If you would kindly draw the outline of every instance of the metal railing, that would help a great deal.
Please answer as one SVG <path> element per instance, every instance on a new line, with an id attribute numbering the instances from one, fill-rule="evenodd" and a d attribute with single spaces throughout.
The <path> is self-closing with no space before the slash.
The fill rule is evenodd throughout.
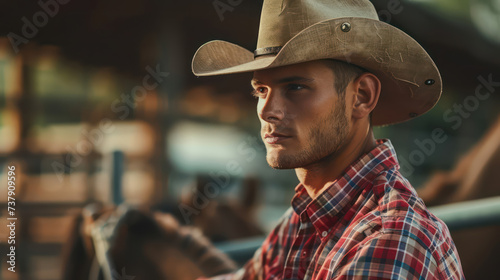
<path id="1" fill-rule="evenodd" d="M 455 203 L 439 206 L 429 208 L 430 211 L 445 222 L 450 230 L 456 230 L 473 228 L 492 225 L 500 225 L 500 197 L 489 198 Z"/>
<path id="2" fill-rule="evenodd" d="M 429 211 L 445 222 L 450 230 L 456 230 L 467 229 L 485 226 L 496 225 L 500 225 L 500 197 L 493 197 L 484 199 L 455 203 L 439 206 L 429 208 Z M 255 238 L 216 244 L 216 247 L 221 250 L 234 260 L 241 264 L 252 257 L 254 253 L 261 245 L 265 238 L 263 235 Z"/>

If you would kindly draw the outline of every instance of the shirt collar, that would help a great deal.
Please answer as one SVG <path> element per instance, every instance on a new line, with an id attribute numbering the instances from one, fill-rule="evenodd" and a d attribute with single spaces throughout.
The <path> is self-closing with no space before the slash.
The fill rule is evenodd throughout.
<path id="1" fill-rule="evenodd" d="M 292 201 L 292 206 L 295 212 L 302 218 L 302 215 L 306 215 L 319 233 L 330 230 L 342 215 L 338 215 L 349 209 L 363 190 L 368 187 L 372 186 L 373 179 L 384 170 L 388 170 L 394 168 L 399 169 L 399 166 L 394 149 L 390 140 L 377 140 L 377 147 L 368 153 L 362 156 L 345 169 L 342 175 L 329 187 L 321 194 L 313 200 L 308 194 L 303 185 L 299 184 L 295 189 L 296 193 Z"/>

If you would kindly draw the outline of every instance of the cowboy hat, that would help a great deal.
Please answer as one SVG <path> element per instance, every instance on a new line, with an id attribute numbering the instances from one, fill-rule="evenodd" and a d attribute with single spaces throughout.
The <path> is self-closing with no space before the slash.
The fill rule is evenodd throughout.
<path id="1" fill-rule="evenodd" d="M 417 42 L 404 32 L 384 22 L 380 21 L 373 5 L 367 0 L 264 0 L 256 50 L 252 52 L 232 43 L 218 40 L 209 42 L 201 46 L 195 54 L 192 63 L 192 72 L 198 76 L 207 76 L 248 72 L 322 59 L 333 59 L 347 62 L 363 68 L 373 73 L 380 79 L 382 86 L 379 102 L 372 115 L 372 125 L 387 125 L 405 121 L 423 114 L 432 108 L 440 98 L 442 87 L 441 79 L 438 69 L 428 54 Z"/>

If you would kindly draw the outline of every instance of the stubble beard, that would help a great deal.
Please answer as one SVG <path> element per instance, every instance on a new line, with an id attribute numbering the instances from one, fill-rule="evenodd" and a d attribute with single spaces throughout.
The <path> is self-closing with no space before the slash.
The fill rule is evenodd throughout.
<path id="1" fill-rule="evenodd" d="M 349 125 L 345 111 L 345 102 L 339 102 L 329 115 L 315 123 L 310 129 L 306 139 L 310 139 L 308 146 L 301 150 L 297 151 L 287 151 L 279 153 L 273 153 L 267 148 L 266 160 L 271 167 L 275 169 L 292 169 L 304 167 L 320 161 L 325 158 L 335 156 L 345 143 L 349 133 Z"/>

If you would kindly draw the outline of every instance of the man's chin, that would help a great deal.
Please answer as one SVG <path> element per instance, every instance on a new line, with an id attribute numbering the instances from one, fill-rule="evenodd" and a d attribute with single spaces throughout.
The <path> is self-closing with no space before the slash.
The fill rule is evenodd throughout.
<path id="1" fill-rule="evenodd" d="M 269 163 L 269 166 L 274 169 L 277 170 L 283 170 L 294 169 L 293 167 L 289 167 L 278 165 L 273 164 Z"/>
<path id="2" fill-rule="evenodd" d="M 294 169 L 298 167 L 297 164 L 296 164 L 290 160 L 283 159 L 282 157 L 277 157 L 267 156 L 266 158 L 268 163 L 271 168 L 279 170 L 292 169 Z"/>

